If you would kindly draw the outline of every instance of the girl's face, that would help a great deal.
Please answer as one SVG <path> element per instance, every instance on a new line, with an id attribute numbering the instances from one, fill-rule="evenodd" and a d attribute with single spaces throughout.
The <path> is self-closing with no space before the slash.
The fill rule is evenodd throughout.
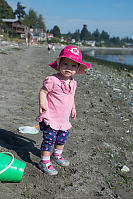
<path id="1" fill-rule="evenodd" d="M 62 58 L 60 62 L 60 66 L 59 69 L 60 67 L 60 72 L 64 77 L 69 78 L 70 78 L 75 75 L 78 69 L 78 66 L 79 64 L 75 62 L 74 61 L 67 58 Z"/>

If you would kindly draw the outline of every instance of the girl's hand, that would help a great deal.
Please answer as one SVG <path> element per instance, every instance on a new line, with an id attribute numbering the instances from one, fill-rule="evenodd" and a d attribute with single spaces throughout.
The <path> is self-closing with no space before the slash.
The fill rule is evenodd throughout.
<path id="1" fill-rule="evenodd" d="M 76 109 L 74 108 L 72 108 L 71 115 L 71 119 L 74 120 L 75 120 L 76 116 Z"/>
<path id="2" fill-rule="evenodd" d="M 47 109 L 45 105 L 41 104 L 40 103 L 39 113 L 41 114 L 47 111 Z"/>
<path id="3" fill-rule="evenodd" d="M 36 119 L 36 121 L 41 122 L 43 121 L 43 113 L 47 111 L 46 105 L 45 107 L 43 104 L 40 104 L 39 111 L 39 115 Z"/>

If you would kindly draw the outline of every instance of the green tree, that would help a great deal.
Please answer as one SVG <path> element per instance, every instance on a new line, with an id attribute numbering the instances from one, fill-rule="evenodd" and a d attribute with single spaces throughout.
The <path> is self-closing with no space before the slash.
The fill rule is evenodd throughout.
<path id="1" fill-rule="evenodd" d="M 8 4 L 5 0 L 0 0 L 0 18 L 3 19 L 1 18 L 8 19 L 14 19 L 15 17 L 14 12 L 13 14 L 13 10 Z"/>
<path id="2" fill-rule="evenodd" d="M 115 46 L 120 46 L 121 45 L 121 41 L 119 37 L 112 37 L 111 39 L 110 37 L 110 42 Z"/>
<path id="3" fill-rule="evenodd" d="M 46 31 L 45 22 L 44 24 L 43 16 L 41 14 L 38 16 L 37 23 L 37 27 L 44 30 L 45 31 Z"/>
<path id="4" fill-rule="evenodd" d="M 30 23 L 29 16 L 30 15 L 26 14 L 23 21 L 23 24 L 29 27 L 30 27 Z"/>
<path id="5" fill-rule="evenodd" d="M 100 40 L 107 41 L 109 41 L 109 37 L 110 37 L 108 33 L 103 30 L 100 36 Z"/>
<path id="6" fill-rule="evenodd" d="M 56 25 L 55 25 L 52 31 L 52 32 L 54 36 L 55 37 L 60 38 L 61 36 L 60 30 L 58 26 Z"/>
<path id="7" fill-rule="evenodd" d="M 128 37 L 126 37 L 122 39 L 122 42 L 129 43 L 133 43 L 133 39 Z"/>
<path id="8" fill-rule="evenodd" d="M 62 34 L 63 38 L 68 41 L 71 40 L 72 36 L 72 34 L 73 33 L 69 32 L 65 34 Z"/>
<path id="9" fill-rule="evenodd" d="M 26 14 L 24 10 L 26 7 L 21 5 L 21 4 L 19 1 L 17 4 L 17 8 L 14 13 L 18 18 L 18 19 L 22 20 L 20 19 L 23 19 Z"/>
<path id="10" fill-rule="evenodd" d="M 86 41 L 91 40 L 91 34 L 88 30 L 87 27 L 88 26 L 84 24 L 82 30 L 81 31 L 80 38 L 83 42 L 83 40 Z"/>
<path id="11" fill-rule="evenodd" d="M 98 42 L 100 41 L 100 33 L 98 29 L 96 29 L 92 34 L 94 38 L 95 41 Z"/>
<path id="12" fill-rule="evenodd" d="M 78 41 L 80 40 L 80 30 L 79 29 L 75 31 L 72 36 L 72 39 L 76 39 L 74 40 Z"/>
<path id="13" fill-rule="evenodd" d="M 29 23 L 30 27 L 35 27 L 36 29 L 37 25 L 37 22 L 38 18 L 36 12 L 32 9 L 30 9 L 29 12 Z"/>
<path id="14" fill-rule="evenodd" d="M 36 13 L 33 9 L 30 9 L 28 14 L 25 15 L 23 22 L 23 24 L 29 26 L 27 27 L 37 28 L 44 29 L 42 30 L 46 31 L 46 27 L 43 19 L 43 16 L 40 14 L 38 17 Z"/>

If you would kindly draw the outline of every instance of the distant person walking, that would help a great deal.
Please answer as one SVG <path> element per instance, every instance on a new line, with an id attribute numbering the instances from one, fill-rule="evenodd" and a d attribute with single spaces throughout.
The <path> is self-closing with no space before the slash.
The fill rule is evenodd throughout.
<path id="1" fill-rule="evenodd" d="M 55 45 L 53 43 L 52 48 L 53 56 L 55 53 Z"/>
<path id="2" fill-rule="evenodd" d="M 26 30 L 25 35 L 26 46 L 28 46 L 28 30 L 27 32 Z"/>
<path id="3" fill-rule="evenodd" d="M 26 45 L 28 46 L 32 46 L 33 44 L 33 34 L 31 32 L 27 32 L 26 37 Z"/>
<path id="4" fill-rule="evenodd" d="M 17 40 L 18 47 L 22 46 L 21 45 L 21 44 L 19 40 Z"/>
<path id="5" fill-rule="evenodd" d="M 51 45 L 49 43 L 48 45 L 48 53 L 50 54 L 51 49 Z"/>
<path id="6" fill-rule="evenodd" d="M 30 46 L 34 45 L 33 44 L 33 34 L 31 32 L 30 39 Z"/>

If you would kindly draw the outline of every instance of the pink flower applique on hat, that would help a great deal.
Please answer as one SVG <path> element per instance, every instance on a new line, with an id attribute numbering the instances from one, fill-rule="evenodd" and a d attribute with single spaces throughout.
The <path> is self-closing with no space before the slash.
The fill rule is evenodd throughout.
<path id="1" fill-rule="evenodd" d="M 71 48 L 70 50 L 72 54 L 73 52 L 75 55 L 79 55 L 79 48 L 78 50 L 75 46 L 75 48 Z"/>

